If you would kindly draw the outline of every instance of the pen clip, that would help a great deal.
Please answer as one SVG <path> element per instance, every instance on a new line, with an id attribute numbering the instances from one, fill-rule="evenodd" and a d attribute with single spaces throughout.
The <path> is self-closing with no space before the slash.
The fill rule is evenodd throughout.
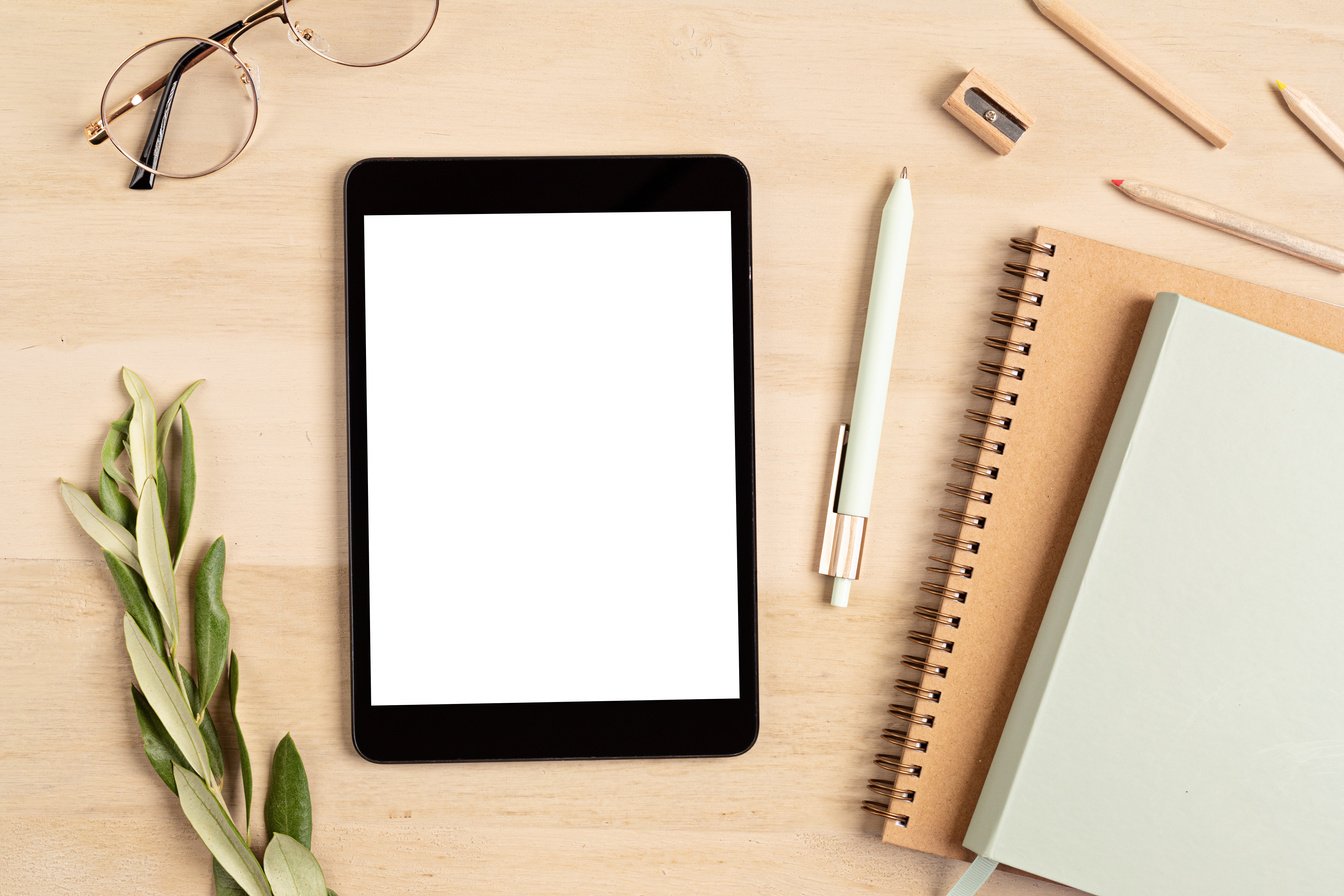
<path id="1" fill-rule="evenodd" d="M 824 526 L 819 569 L 820 574 L 854 580 L 859 578 L 866 521 L 864 517 L 842 514 L 837 510 L 848 432 L 848 424 L 840 424 L 835 448 L 833 470 Z"/>

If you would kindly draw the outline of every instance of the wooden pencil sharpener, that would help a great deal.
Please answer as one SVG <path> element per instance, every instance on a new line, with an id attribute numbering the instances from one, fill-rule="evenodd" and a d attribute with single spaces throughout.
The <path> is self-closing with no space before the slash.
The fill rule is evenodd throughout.
<path id="1" fill-rule="evenodd" d="M 964 79 L 945 100 L 942 107 L 980 139 L 1001 155 L 1007 155 L 1035 120 L 996 84 L 972 67 Z"/>

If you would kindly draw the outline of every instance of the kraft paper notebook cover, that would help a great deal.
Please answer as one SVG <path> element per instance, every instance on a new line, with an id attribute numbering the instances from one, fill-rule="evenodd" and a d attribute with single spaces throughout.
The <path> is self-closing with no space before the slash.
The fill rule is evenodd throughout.
<path id="1" fill-rule="evenodd" d="M 1344 568 L 1344 519 L 1330 505 L 1344 490 L 1344 355 L 1170 292 L 1157 297 L 966 837 L 982 868 L 997 861 L 1100 896 L 1212 893 L 1228 896 L 1339 891 L 1338 856 L 1344 829 L 1337 798 L 1344 789 L 1344 605 L 1338 600 Z"/>
<path id="2" fill-rule="evenodd" d="M 1014 239 L 1012 247 L 1027 254 L 1004 265 L 1021 282 L 998 290 L 1004 302 L 985 341 L 993 355 L 982 363 L 954 465 L 960 470 L 940 517 L 930 578 L 920 586 L 925 598 L 896 682 L 895 722 L 882 735 L 891 746 L 876 761 L 888 776 L 869 785 L 881 797 L 864 805 L 887 818 L 882 837 L 889 842 L 944 856 L 971 859 L 962 843 L 1157 292 L 1174 291 L 1337 351 L 1344 351 L 1344 309 L 1043 227 L 1032 241 Z"/>

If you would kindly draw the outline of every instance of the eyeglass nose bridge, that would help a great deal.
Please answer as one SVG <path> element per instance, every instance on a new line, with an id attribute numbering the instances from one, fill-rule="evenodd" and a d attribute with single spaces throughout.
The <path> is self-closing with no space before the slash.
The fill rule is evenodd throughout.
<path id="1" fill-rule="evenodd" d="M 288 20 L 279 0 L 274 1 L 244 19 L 241 27 L 225 41 L 225 46 L 232 52 L 236 52 L 236 43 L 238 39 L 259 25 L 269 20 L 274 19 L 278 20 L 288 27 Z"/>
<path id="2" fill-rule="evenodd" d="M 238 39 L 262 23 L 271 20 L 277 20 L 286 26 L 287 36 L 291 43 L 315 51 L 320 55 L 329 58 L 333 47 L 320 33 L 310 26 L 296 19 L 290 20 L 283 0 L 273 0 L 244 19 L 240 28 L 226 40 L 225 44 L 230 51 L 236 52 L 236 43 Z"/>

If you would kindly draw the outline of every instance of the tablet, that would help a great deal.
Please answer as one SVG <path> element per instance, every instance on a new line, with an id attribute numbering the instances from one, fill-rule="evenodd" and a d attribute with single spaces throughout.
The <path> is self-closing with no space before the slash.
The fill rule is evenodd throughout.
<path id="1" fill-rule="evenodd" d="M 733 755 L 750 748 L 758 728 L 749 180 L 742 163 L 725 156 L 371 159 L 353 166 L 345 183 L 352 721 L 355 749 L 374 762 Z"/>

